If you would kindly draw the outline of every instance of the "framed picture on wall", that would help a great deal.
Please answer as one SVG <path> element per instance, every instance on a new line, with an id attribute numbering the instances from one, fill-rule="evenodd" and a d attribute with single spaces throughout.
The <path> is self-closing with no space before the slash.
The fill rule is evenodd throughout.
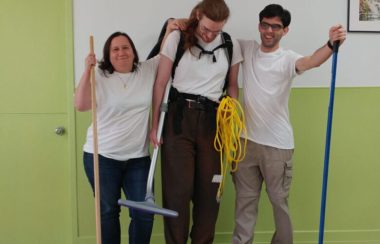
<path id="1" fill-rule="evenodd" d="M 380 33 L 380 0 L 348 0 L 348 32 L 376 32 Z"/>

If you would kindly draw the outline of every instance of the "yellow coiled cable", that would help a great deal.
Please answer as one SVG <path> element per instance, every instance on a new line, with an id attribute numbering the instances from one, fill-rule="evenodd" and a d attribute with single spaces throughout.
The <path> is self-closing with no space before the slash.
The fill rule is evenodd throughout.
<path id="1" fill-rule="evenodd" d="M 229 168 L 234 173 L 238 168 L 238 163 L 245 157 L 247 140 L 246 141 L 246 136 L 243 136 L 244 146 L 239 139 L 242 133 L 245 135 L 247 134 L 246 128 L 244 123 L 245 119 L 243 110 L 238 100 L 237 100 L 226 95 L 221 101 L 218 107 L 216 120 L 217 124 L 217 129 L 214 141 L 214 147 L 220 154 L 221 174 L 222 174 L 216 198 L 219 203 L 223 193 L 226 175 Z"/>

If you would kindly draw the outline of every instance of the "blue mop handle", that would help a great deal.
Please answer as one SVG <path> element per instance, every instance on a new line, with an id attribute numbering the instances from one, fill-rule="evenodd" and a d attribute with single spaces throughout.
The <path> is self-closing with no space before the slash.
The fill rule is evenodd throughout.
<path id="1" fill-rule="evenodd" d="M 326 136 L 325 150 L 324 161 L 324 166 L 323 177 L 322 190 L 321 209 L 320 216 L 319 239 L 319 244 L 323 244 L 324 234 L 325 217 L 326 203 L 327 184 L 328 180 L 329 161 L 330 151 L 331 132 L 332 128 L 333 111 L 334 103 L 335 88 L 336 74 L 337 59 L 338 57 L 339 41 L 335 41 L 333 45 L 333 50 L 332 71 L 332 75 L 330 91 L 330 95 L 328 113 L 327 127 Z"/>

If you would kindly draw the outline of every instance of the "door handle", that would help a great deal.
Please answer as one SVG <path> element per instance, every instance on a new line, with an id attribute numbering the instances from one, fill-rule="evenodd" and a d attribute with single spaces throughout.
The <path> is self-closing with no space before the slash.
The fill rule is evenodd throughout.
<path id="1" fill-rule="evenodd" d="M 55 129 L 55 133 L 60 136 L 62 136 L 65 132 L 65 128 L 61 126 L 60 126 L 56 128 Z"/>

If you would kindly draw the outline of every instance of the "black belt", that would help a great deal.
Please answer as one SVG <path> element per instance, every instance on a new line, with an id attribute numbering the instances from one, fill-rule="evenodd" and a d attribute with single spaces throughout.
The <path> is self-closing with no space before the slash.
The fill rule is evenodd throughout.
<path id="1" fill-rule="evenodd" d="M 210 106 L 210 104 L 207 104 L 209 105 L 197 101 L 191 100 L 185 100 L 184 105 L 186 106 L 183 106 L 189 109 L 202 110 L 206 111 L 207 110 L 213 110 L 212 108 L 218 109 L 217 108 L 217 106 Z"/>
<path id="2" fill-rule="evenodd" d="M 206 111 L 211 111 L 210 116 L 215 116 L 215 112 L 218 106 L 218 103 L 211 100 L 203 96 L 178 92 L 178 90 L 173 87 L 171 87 L 170 93 L 169 97 L 170 103 L 176 103 L 176 109 L 173 116 L 174 122 L 174 130 L 175 134 L 179 134 L 182 132 L 181 127 L 181 122 L 183 118 L 183 112 L 184 108 L 199 110 Z"/>

